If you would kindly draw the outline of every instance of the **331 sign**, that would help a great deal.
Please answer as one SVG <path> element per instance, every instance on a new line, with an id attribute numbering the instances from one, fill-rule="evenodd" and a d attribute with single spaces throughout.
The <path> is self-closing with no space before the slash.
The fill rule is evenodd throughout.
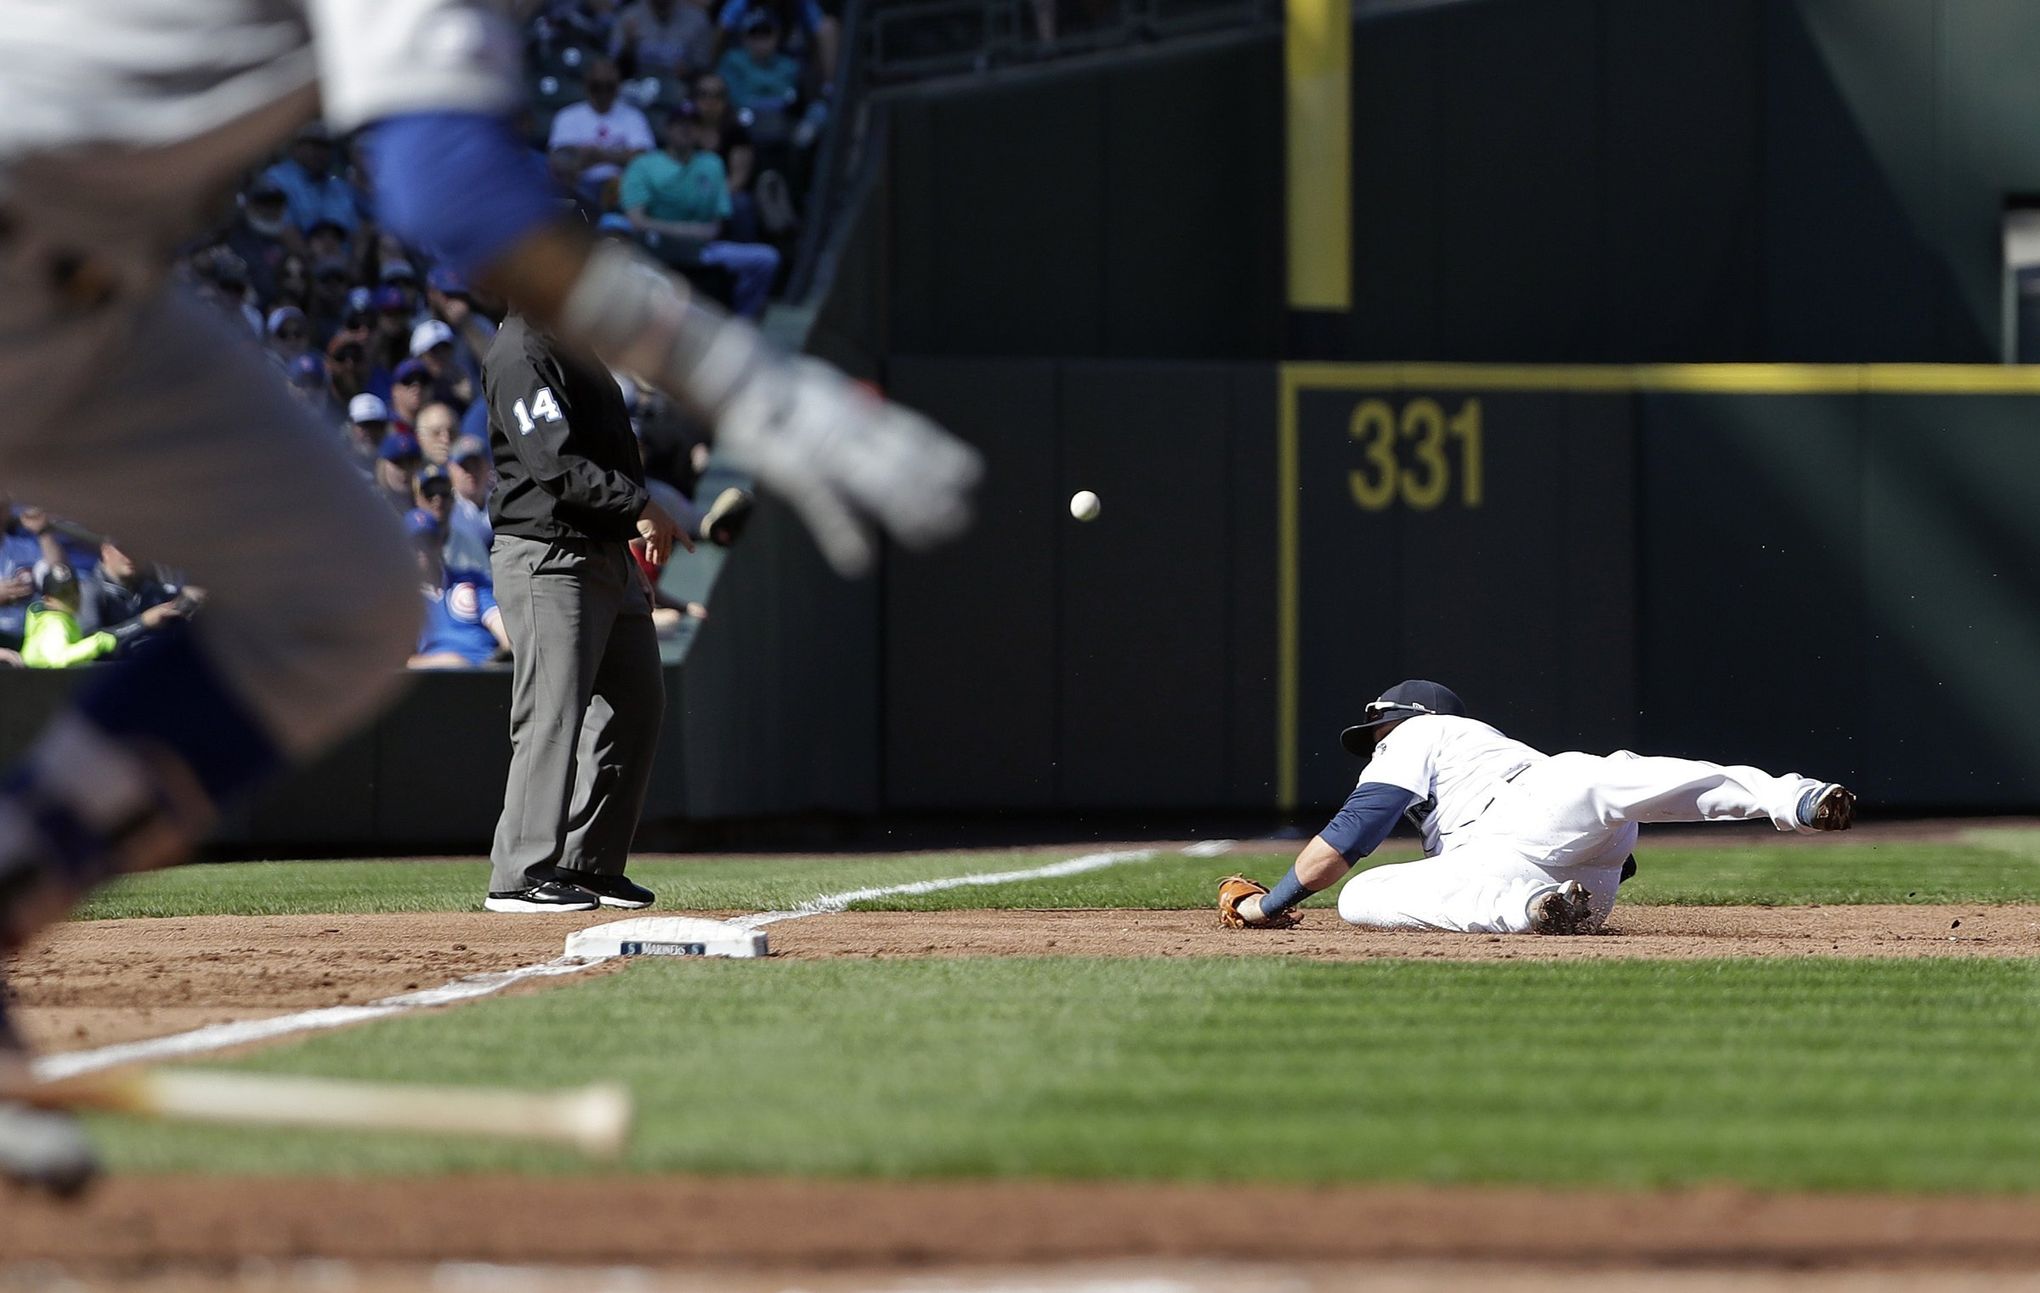
<path id="1" fill-rule="evenodd" d="M 1470 509 L 1483 505 L 1482 451 L 1482 409 L 1479 399 L 1468 398 L 1451 412 L 1432 397 L 1417 397 L 1395 404 L 1383 398 L 1365 398 L 1353 408 L 1348 425 L 1349 436 L 1361 452 L 1362 465 L 1348 471 L 1349 492 L 1355 505 L 1366 511 L 1383 511 L 1397 503 L 1414 511 L 1436 510 L 1456 492 L 1459 506 Z"/>

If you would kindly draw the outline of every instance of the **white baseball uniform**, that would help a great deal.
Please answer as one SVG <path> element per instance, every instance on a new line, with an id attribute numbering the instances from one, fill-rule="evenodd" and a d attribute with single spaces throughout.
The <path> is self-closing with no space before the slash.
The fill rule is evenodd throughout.
<path id="1" fill-rule="evenodd" d="M 316 749 L 374 709 L 396 685 L 418 623 L 412 558 L 390 513 L 359 481 L 328 431 L 287 394 L 269 366 L 208 309 L 164 280 L 172 249 L 214 221 L 239 177 L 319 113 L 342 130 L 388 114 L 433 110 L 501 112 L 519 100 L 515 36 L 482 6 L 450 0 L 0 0 L 0 409 L 0 474 L 14 497 L 117 534 L 132 552 L 188 570 L 212 597 L 194 629 L 214 663 L 288 754 Z"/>
<path id="2" fill-rule="evenodd" d="M 1380 740 L 1359 781 L 1395 786 L 1418 796 L 1408 815 L 1419 822 L 1427 856 L 1423 861 L 1376 867 L 1353 876 L 1340 895 L 1339 915 L 1351 924 L 1382 929 L 1431 929 L 1495 934 L 1528 932 L 1530 900 L 1571 879 L 1589 889 L 1596 922 L 1605 921 L 1614 904 L 1622 866 L 1635 845 L 1640 824 L 1770 818 L 1780 831 L 1803 830 L 1796 809 L 1806 791 L 1823 784 L 1791 772 L 1777 777 L 1755 768 L 1630 753 L 1546 755 L 1474 719 L 1429 713 L 1404 720 Z"/>

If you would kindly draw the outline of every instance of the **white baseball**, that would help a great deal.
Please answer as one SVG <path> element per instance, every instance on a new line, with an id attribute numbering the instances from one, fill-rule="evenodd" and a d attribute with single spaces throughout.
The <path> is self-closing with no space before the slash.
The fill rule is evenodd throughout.
<path id="1" fill-rule="evenodd" d="M 1092 521 L 1100 515 L 1102 506 L 1099 496 L 1092 491 L 1084 490 L 1072 495 L 1069 504 L 1069 509 L 1072 516 L 1079 521 Z"/>

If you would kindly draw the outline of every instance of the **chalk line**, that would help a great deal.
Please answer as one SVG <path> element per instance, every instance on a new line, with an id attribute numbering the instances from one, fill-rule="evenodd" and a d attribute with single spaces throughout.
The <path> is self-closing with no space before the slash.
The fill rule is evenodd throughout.
<path id="1" fill-rule="evenodd" d="M 362 1005 L 326 1007 L 263 1019 L 210 1025 L 182 1033 L 37 1058 L 33 1075 L 42 1080 L 57 1080 L 127 1064 L 161 1062 L 304 1033 L 328 1030 L 483 998 L 523 981 L 576 974 L 612 958 L 562 958 L 509 970 L 467 976 L 439 987 L 401 994 Z M 854 903 L 887 897 L 1069 876 L 1159 856 L 1159 850 L 1145 849 L 1093 853 L 1037 867 L 872 887 L 819 896 L 788 910 L 760 913 L 726 922 L 745 929 L 841 911 Z M 1184 848 L 1186 856 L 1213 857 L 1230 847 L 1232 841 L 1206 841 Z"/>

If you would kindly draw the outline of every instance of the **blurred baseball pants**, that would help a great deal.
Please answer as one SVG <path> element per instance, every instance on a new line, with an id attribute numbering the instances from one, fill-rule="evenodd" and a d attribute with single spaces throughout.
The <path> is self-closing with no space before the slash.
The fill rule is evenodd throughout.
<path id="1" fill-rule="evenodd" d="M 236 335 L 222 313 L 169 286 L 147 285 L 93 304 L 66 297 L 36 261 L 14 256 L 0 270 L 0 476 L 14 497 L 117 538 L 127 552 L 182 569 L 209 599 L 178 644 L 99 671 L 9 780 L 15 796 L 0 813 L 0 893 L 9 892 L 8 864 L 60 872 L 66 899 L 110 872 L 179 860 L 190 842 L 182 828 L 157 831 L 149 848 L 116 847 L 116 824 L 128 833 L 172 799 L 208 810 L 282 763 L 318 751 L 373 714 L 399 689 L 420 616 L 415 563 L 395 518 L 348 463 L 333 427 L 322 426 L 291 396 L 247 335 Z M 61 913 L 44 898 L 37 921 Z M 52 833 L 52 811 L 69 822 Z"/>
<path id="2" fill-rule="evenodd" d="M 1568 879 L 1588 889 L 1597 923 L 1605 921 L 1615 903 L 1623 863 L 1635 847 L 1640 824 L 1653 823 L 1770 819 L 1779 830 L 1801 830 L 1796 814 L 1800 796 L 1821 783 L 1790 773 L 1778 777 L 1755 768 L 1619 752 L 1605 756 L 1569 752 L 1545 758 L 1499 788 L 1495 800 L 1435 858 L 1373 868 L 1352 877 L 1339 897 L 1340 916 L 1351 924 L 1378 929 L 1424 929 L 1499 934 L 1528 932 L 1530 900 Z"/>
<path id="3" fill-rule="evenodd" d="M 511 725 L 512 754 L 503 809 L 492 847 L 491 893 L 518 892 L 562 872 L 623 873 L 641 813 L 664 708 L 663 673 L 649 592 L 625 542 L 588 539 L 537 540 L 498 533 L 490 555 L 495 592 L 513 654 Z"/>

